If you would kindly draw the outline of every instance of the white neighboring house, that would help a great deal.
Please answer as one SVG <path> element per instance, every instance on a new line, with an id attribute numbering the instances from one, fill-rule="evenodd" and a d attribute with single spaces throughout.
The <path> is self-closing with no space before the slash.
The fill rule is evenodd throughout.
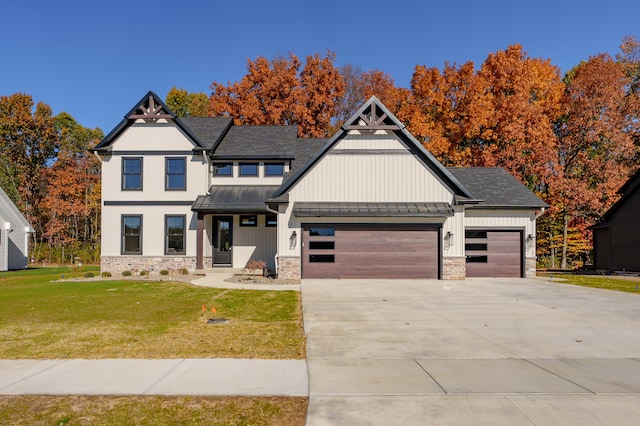
<path id="1" fill-rule="evenodd" d="M 192 270 L 219 267 L 244 268 L 248 261 L 261 259 L 282 278 L 416 278 L 461 279 L 473 276 L 499 276 L 522 277 L 535 275 L 535 222 L 547 205 L 507 172 L 498 168 L 444 168 L 374 96 L 370 99 L 329 139 L 298 139 L 296 126 L 235 126 L 230 118 L 195 117 L 177 118 L 153 91 L 148 93 L 127 113 L 122 121 L 92 150 L 102 159 L 102 271 L 117 272 L 146 270 L 155 275 L 162 269 L 186 268 Z"/>
<path id="2" fill-rule="evenodd" d="M 28 263 L 28 252 L 29 236 L 33 231 L 32 227 L 15 205 L 5 192 L 0 187 L 0 271 L 17 270 L 26 268 Z"/>

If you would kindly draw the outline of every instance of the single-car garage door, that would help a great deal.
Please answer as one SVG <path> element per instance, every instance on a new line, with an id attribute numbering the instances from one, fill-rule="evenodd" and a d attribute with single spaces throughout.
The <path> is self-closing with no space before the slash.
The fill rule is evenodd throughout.
<path id="1" fill-rule="evenodd" d="M 302 270 L 302 278 L 439 278 L 439 228 L 430 226 L 348 225 L 344 224 L 303 225 Z"/>
<path id="2" fill-rule="evenodd" d="M 522 277 L 523 269 L 522 238 L 522 232 L 509 230 L 465 230 L 466 277 Z"/>

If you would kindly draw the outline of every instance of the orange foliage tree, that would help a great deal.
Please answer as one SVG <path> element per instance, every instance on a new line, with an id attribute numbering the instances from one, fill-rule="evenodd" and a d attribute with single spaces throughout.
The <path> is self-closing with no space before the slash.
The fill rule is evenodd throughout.
<path id="1" fill-rule="evenodd" d="M 301 71 L 301 62 L 296 55 L 290 54 L 288 58 L 280 57 L 270 60 L 261 56 L 254 61 L 248 60 L 247 73 L 240 82 L 230 83 L 226 86 L 217 82 L 211 84 L 212 93 L 209 102 L 208 113 L 212 116 L 232 116 L 237 124 L 299 125 L 299 136 L 304 137 L 319 137 L 328 135 L 331 119 L 335 113 L 337 103 L 344 93 L 344 88 L 339 73 L 333 63 L 336 56 L 329 51 L 322 59 L 318 54 L 307 57 L 305 65 Z"/>

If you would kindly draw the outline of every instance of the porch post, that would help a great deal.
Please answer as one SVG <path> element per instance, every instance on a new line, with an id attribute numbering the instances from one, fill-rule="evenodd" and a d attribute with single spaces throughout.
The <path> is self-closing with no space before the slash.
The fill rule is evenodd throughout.
<path id="1" fill-rule="evenodd" d="M 203 270 L 203 244 L 204 222 L 204 214 L 201 212 L 197 212 L 197 229 L 196 252 L 196 270 Z"/>

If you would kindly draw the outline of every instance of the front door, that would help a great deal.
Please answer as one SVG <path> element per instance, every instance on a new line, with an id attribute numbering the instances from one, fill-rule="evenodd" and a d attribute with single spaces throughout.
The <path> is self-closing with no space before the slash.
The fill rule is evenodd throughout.
<path id="1" fill-rule="evenodd" d="M 214 234 L 213 261 L 214 265 L 232 265 L 232 217 L 214 217 L 213 224 L 215 232 Z"/>

